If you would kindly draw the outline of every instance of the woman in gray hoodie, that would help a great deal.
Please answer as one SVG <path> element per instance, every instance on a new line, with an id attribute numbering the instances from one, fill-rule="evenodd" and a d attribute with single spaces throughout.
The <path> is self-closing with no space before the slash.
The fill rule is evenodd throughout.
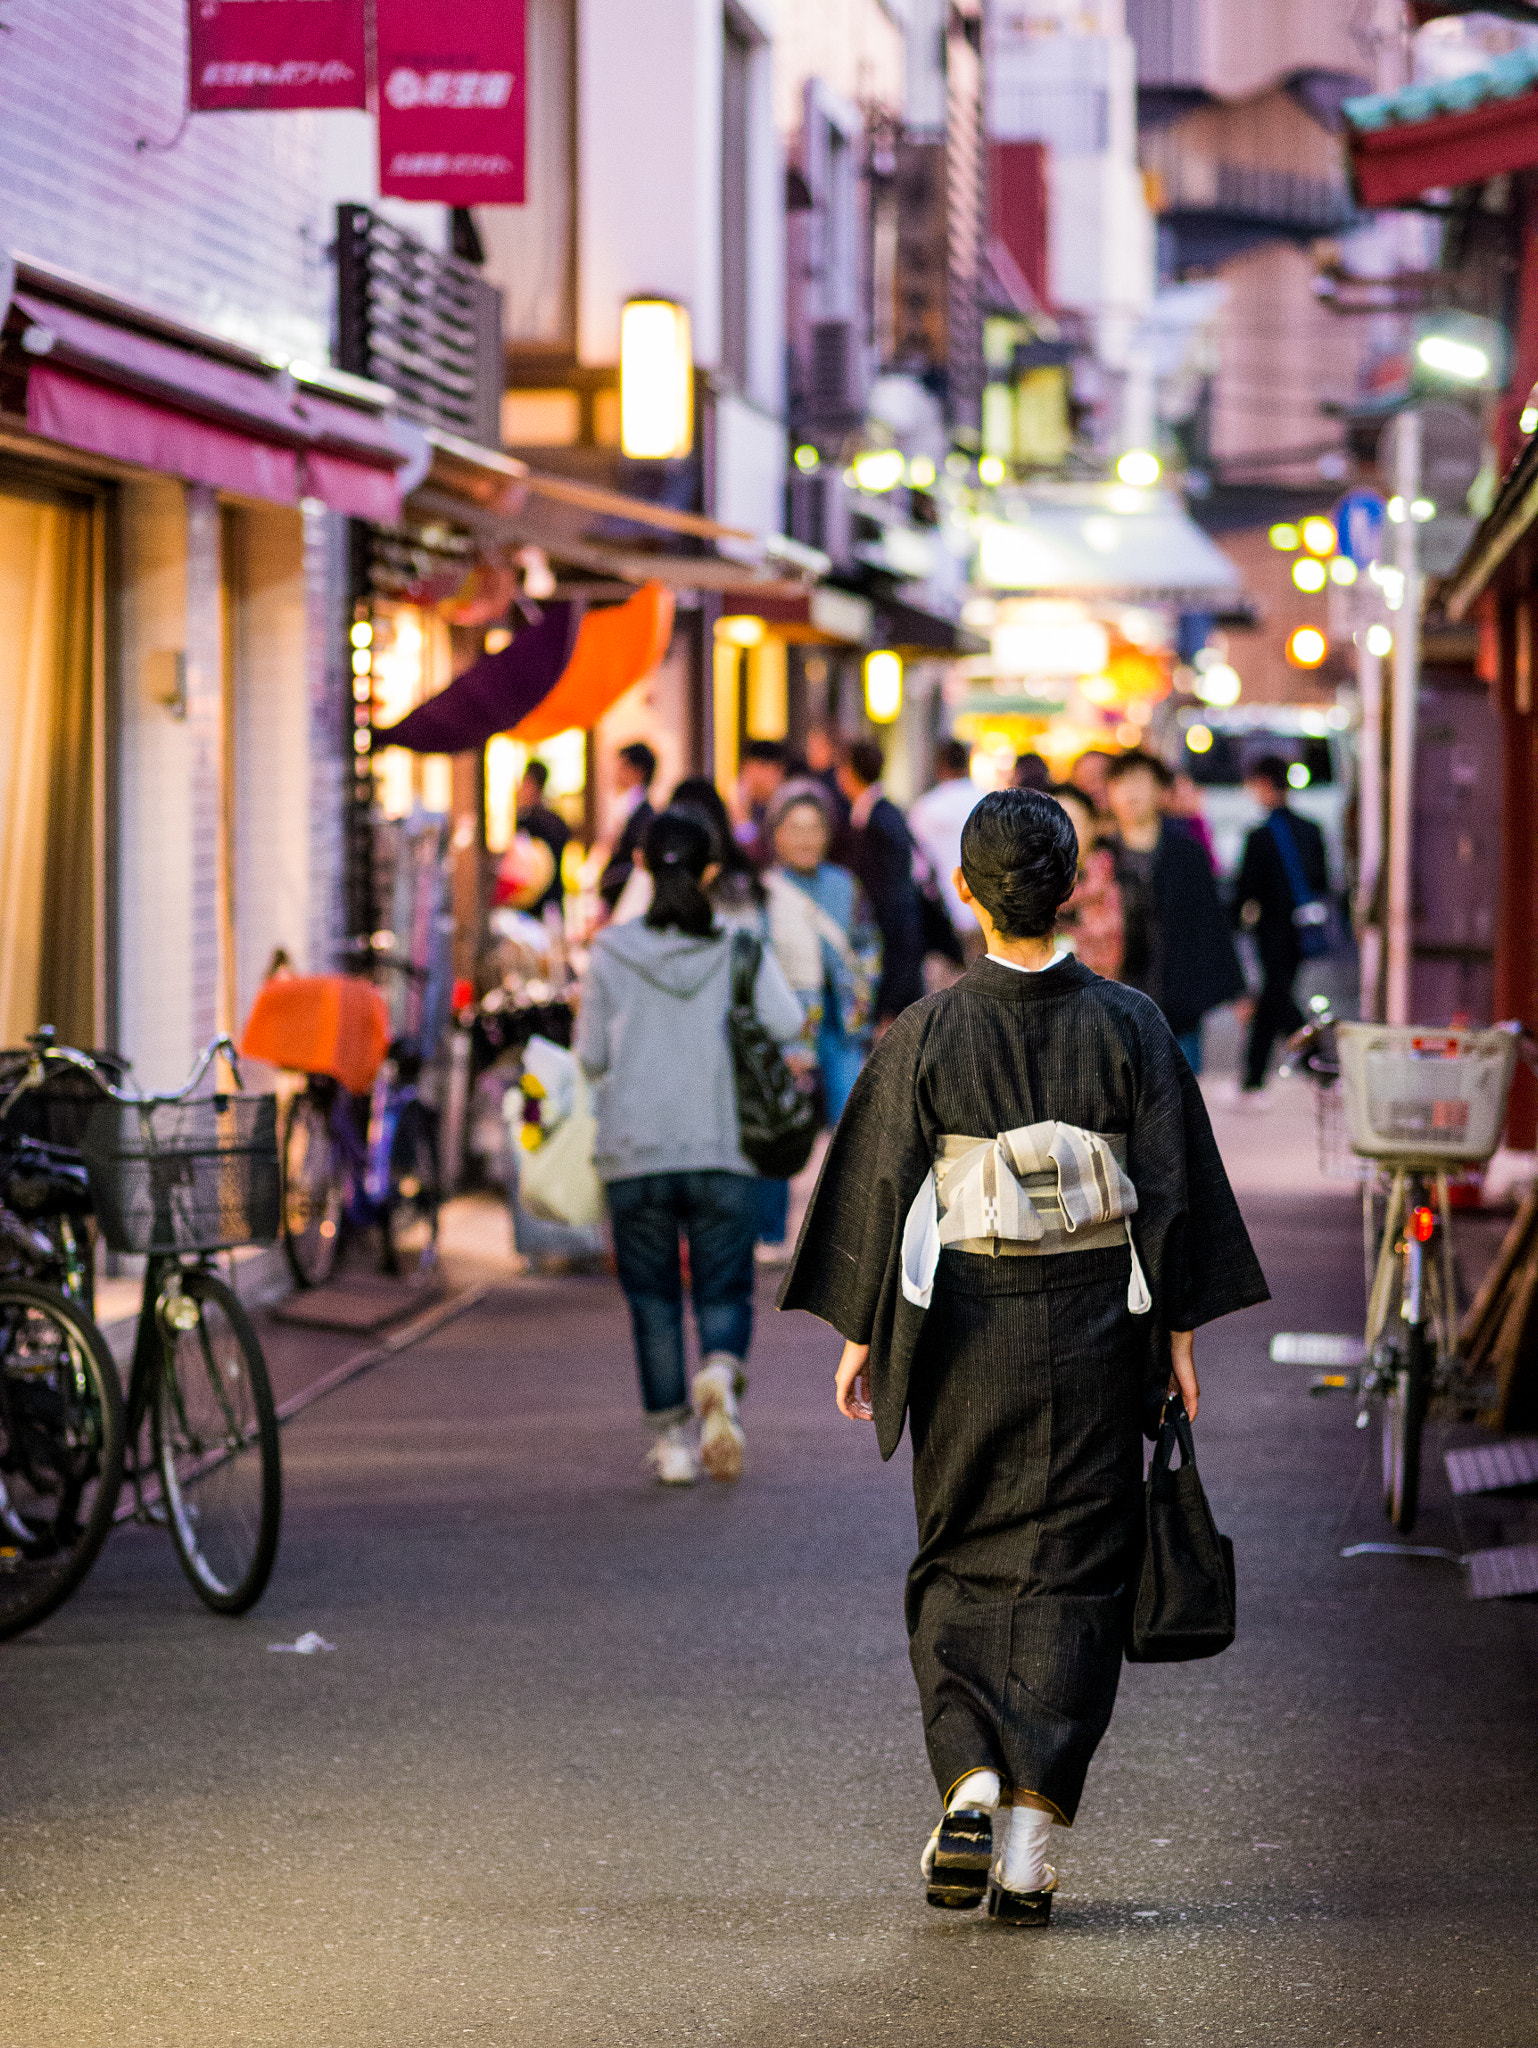
<path id="1" fill-rule="evenodd" d="M 630 1306 L 646 1421 L 656 1434 L 649 1457 L 662 1484 L 692 1484 L 702 1465 L 713 1477 L 729 1481 L 740 1475 L 744 1439 L 738 1407 L 752 1326 L 757 1176 L 742 1152 L 727 1017 L 730 1001 L 731 936 L 717 927 L 707 892 L 716 872 L 714 838 L 698 814 L 671 807 L 651 821 L 643 850 L 654 893 L 644 919 L 599 932 L 583 988 L 575 1050 L 596 1092 L 598 1131 L 595 1160 L 607 1192 L 619 1279 Z M 755 1008 L 765 1027 L 784 1044 L 798 1037 L 803 1013 L 771 951 L 764 949 L 755 987 Z M 691 1286 L 703 1362 L 690 1390 L 686 1385 L 679 1230 L 688 1237 Z M 701 1426 L 698 1449 L 689 1432 L 690 1408 Z"/>

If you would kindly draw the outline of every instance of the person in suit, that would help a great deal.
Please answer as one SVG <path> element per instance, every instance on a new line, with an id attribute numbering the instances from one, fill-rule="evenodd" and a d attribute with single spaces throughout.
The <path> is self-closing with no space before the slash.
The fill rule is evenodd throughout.
<path id="1" fill-rule="evenodd" d="M 1194 1074 L 1201 1071 L 1203 1018 L 1207 1012 L 1244 995 L 1244 979 L 1208 859 L 1200 844 L 1166 815 L 1163 806 L 1173 779 L 1164 763 L 1150 753 L 1135 748 L 1113 760 L 1107 772 L 1107 801 L 1116 825 L 1115 866 L 1123 907 L 1124 949 L 1120 980 L 1149 994 L 1160 1007 Z"/>
<path id="2" fill-rule="evenodd" d="M 1239 921 L 1254 935 L 1262 969 L 1262 986 L 1253 1008 L 1247 1041 L 1243 1093 L 1257 1094 L 1264 1086 L 1268 1061 L 1276 1040 L 1300 1028 L 1304 1020 L 1293 990 L 1304 953 L 1296 911 L 1307 905 L 1326 905 L 1329 891 L 1328 861 L 1323 837 L 1316 823 L 1293 812 L 1289 804 L 1288 762 L 1271 754 L 1255 762 L 1245 774 L 1245 789 L 1267 815 L 1247 836 L 1235 891 Z"/>
<path id="3" fill-rule="evenodd" d="M 620 748 L 617 758 L 616 774 L 621 804 L 628 814 L 599 882 L 598 893 L 611 914 L 614 910 L 636 864 L 636 855 L 644 846 L 648 829 L 655 813 L 648 796 L 656 773 L 657 757 L 650 745 L 637 741 Z"/>
<path id="4" fill-rule="evenodd" d="M 847 864 L 865 891 L 882 938 L 882 971 L 873 1006 L 878 1033 L 925 993 L 923 974 L 924 940 L 923 913 L 913 862 L 913 843 L 901 810 L 880 789 L 885 757 L 876 742 L 862 739 L 850 745 L 838 767 L 839 788 L 850 806 Z"/>

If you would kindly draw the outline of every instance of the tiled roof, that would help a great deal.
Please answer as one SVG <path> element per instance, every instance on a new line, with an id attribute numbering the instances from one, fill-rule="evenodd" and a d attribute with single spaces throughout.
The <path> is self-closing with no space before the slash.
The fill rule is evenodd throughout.
<path id="1" fill-rule="evenodd" d="M 1391 92 L 1349 98 L 1342 104 L 1346 122 L 1360 133 L 1372 133 L 1394 126 L 1416 124 L 1441 116 L 1468 112 L 1488 103 L 1517 98 L 1538 88 L 1538 49 L 1515 51 L 1482 70 L 1434 83 L 1413 84 Z"/>

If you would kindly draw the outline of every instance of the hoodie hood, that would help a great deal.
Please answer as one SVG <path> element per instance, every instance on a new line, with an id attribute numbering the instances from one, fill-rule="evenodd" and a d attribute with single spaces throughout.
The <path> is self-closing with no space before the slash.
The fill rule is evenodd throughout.
<path id="1" fill-rule="evenodd" d="M 728 942 L 725 934 L 701 939 L 672 930 L 657 930 L 638 920 L 617 926 L 609 926 L 600 934 L 596 944 L 659 990 L 683 1000 L 696 995 L 720 969 Z"/>

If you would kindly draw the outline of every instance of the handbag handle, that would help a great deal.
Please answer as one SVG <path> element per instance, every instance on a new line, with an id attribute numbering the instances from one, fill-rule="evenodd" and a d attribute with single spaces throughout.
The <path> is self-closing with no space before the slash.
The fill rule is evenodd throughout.
<path id="1" fill-rule="evenodd" d="M 1149 1472 L 1149 1483 L 1156 1487 L 1169 1471 L 1174 1450 L 1178 1443 L 1181 1454 L 1180 1470 L 1187 1466 L 1195 1467 L 1194 1439 L 1191 1424 L 1184 1408 L 1182 1396 L 1177 1391 L 1166 1397 Z"/>
<path id="2" fill-rule="evenodd" d="M 734 1008 L 752 1011 L 755 1006 L 756 983 L 763 950 L 761 942 L 751 933 L 740 930 L 733 935 L 731 954 L 731 1003 Z"/>

